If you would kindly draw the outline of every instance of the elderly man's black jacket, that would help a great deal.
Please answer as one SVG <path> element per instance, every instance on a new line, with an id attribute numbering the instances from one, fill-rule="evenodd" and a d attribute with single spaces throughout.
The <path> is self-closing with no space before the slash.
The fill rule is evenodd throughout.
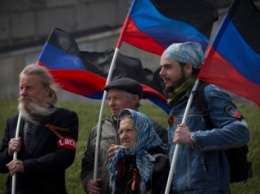
<path id="1" fill-rule="evenodd" d="M 28 151 L 26 151 L 24 145 L 18 155 L 18 159 L 23 161 L 24 169 L 24 173 L 16 173 L 16 194 L 41 194 L 45 193 L 52 194 L 66 194 L 65 175 L 65 171 L 74 161 L 76 149 L 75 143 L 78 139 L 78 117 L 76 113 L 62 108 L 56 108 L 56 111 L 49 116 L 43 119 L 43 121 L 39 124 L 31 141 L 30 147 Z M 0 172 L 7 173 L 8 169 L 4 166 L 13 159 L 9 157 L 7 152 L 9 140 L 15 137 L 16 125 L 17 125 L 18 115 L 8 119 L 5 127 L 4 134 L 0 149 Z M 11 182 L 12 178 L 8 176 L 6 193 L 11 193 Z M 23 130 L 24 120 L 21 118 L 20 131 L 20 136 L 23 140 Z"/>

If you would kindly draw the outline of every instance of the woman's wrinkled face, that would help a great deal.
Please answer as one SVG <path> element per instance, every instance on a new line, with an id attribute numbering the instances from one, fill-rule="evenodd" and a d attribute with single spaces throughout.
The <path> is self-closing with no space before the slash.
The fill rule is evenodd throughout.
<path id="1" fill-rule="evenodd" d="M 119 130 L 119 134 L 120 142 L 123 147 L 123 148 L 127 149 L 131 149 L 135 143 L 138 135 L 134 125 L 134 122 L 132 118 L 126 118 L 120 121 Z"/>

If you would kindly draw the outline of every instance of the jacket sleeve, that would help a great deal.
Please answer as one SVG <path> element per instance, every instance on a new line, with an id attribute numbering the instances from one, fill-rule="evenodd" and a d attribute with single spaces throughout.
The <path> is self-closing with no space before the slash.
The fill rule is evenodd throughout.
<path id="1" fill-rule="evenodd" d="M 82 159 L 81 166 L 81 182 L 84 189 L 86 192 L 86 188 L 87 182 L 91 179 L 93 179 L 94 169 L 95 151 L 96 133 L 96 127 L 94 127 L 89 135 L 86 148 Z"/>
<path id="2" fill-rule="evenodd" d="M 117 144 L 117 140 L 118 136 L 116 130 L 114 126 L 113 120 L 110 119 L 112 118 L 107 118 L 102 121 L 101 126 L 99 148 L 98 160 L 97 171 L 97 178 L 101 178 L 101 193 L 108 193 L 109 187 L 109 174 L 108 167 L 110 163 L 107 159 L 107 151 L 111 144 Z M 91 131 L 88 138 L 87 146 L 82 159 L 81 174 L 81 182 L 84 189 L 86 190 L 86 186 L 87 182 L 91 179 L 93 179 L 95 154 L 96 146 L 97 126 L 95 126 Z"/>
<path id="3" fill-rule="evenodd" d="M 18 115 L 14 117 L 7 120 L 4 130 L 3 137 L 1 142 L 0 151 L 0 172 L 5 173 L 9 172 L 8 167 L 7 169 L 5 165 L 10 162 L 13 158 L 14 157 L 9 156 L 8 153 L 8 146 L 10 139 L 15 137 L 16 125 L 18 117 Z"/>
<path id="4" fill-rule="evenodd" d="M 241 146 L 249 142 L 250 138 L 250 134 L 245 120 L 238 108 L 233 104 L 231 98 L 226 92 L 219 88 L 213 85 L 208 85 L 205 89 L 204 93 L 208 106 L 209 110 L 210 118 L 214 126 L 211 130 L 199 130 L 193 133 L 193 137 L 195 140 L 195 148 L 205 151 L 208 150 L 223 149 L 227 149 Z"/>
<path id="5" fill-rule="evenodd" d="M 34 155 L 30 157 L 23 160 L 24 168 L 25 172 L 24 173 L 25 176 L 34 177 L 55 174 L 56 172 L 60 172 L 65 171 L 65 169 L 69 167 L 74 161 L 75 156 L 76 152 L 76 143 L 78 139 L 78 116 L 75 112 L 63 109 L 58 109 L 58 111 L 51 115 L 51 119 L 47 122 L 53 126 L 64 128 L 69 130 L 65 131 L 59 131 L 61 138 L 56 137 L 55 139 L 52 131 L 47 128 L 48 134 L 41 138 L 43 139 L 35 149 Z"/>
<path id="6" fill-rule="evenodd" d="M 166 185 L 167 183 L 170 166 L 168 156 L 164 154 L 160 154 L 156 157 L 156 161 L 155 164 L 153 168 L 152 179 L 152 193 L 155 194 L 164 194 L 165 192 Z"/>

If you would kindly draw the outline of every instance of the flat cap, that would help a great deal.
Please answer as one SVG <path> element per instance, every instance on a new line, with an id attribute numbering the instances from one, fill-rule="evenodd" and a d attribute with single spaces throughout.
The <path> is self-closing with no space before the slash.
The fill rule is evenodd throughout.
<path id="1" fill-rule="evenodd" d="M 107 85 L 103 88 L 108 92 L 111 89 L 119 89 L 135 95 L 138 95 L 140 99 L 142 98 L 143 94 L 143 89 L 140 83 L 130 78 L 120 78 L 112 81 Z"/>

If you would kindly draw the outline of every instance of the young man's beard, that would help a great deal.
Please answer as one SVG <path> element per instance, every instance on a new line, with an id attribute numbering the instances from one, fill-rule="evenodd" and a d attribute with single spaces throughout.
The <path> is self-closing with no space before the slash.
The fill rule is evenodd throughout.
<path id="1" fill-rule="evenodd" d="M 168 95 L 173 92 L 175 91 L 176 87 L 177 87 L 181 84 L 183 83 L 183 82 L 186 78 L 185 73 L 184 75 L 183 67 L 181 73 L 181 78 L 173 84 L 173 85 L 169 87 L 165 87 L 164 90 L 165 94 L 169 94 Z"/>
<path id="2" fill-rule="evenodd" d="M 19 102 L 18 109 L 21 114 L 22 117 L 27 120 L 33 123 L 38 123 L 41 118 L 49 115 L 54 111 L 54 109 L 49 107 L 48 103 L 42 103 L 45 105 L 42 105 L 38 103 L 33 100 L 25 100 L 21 98 L 20 97 Z"/>

